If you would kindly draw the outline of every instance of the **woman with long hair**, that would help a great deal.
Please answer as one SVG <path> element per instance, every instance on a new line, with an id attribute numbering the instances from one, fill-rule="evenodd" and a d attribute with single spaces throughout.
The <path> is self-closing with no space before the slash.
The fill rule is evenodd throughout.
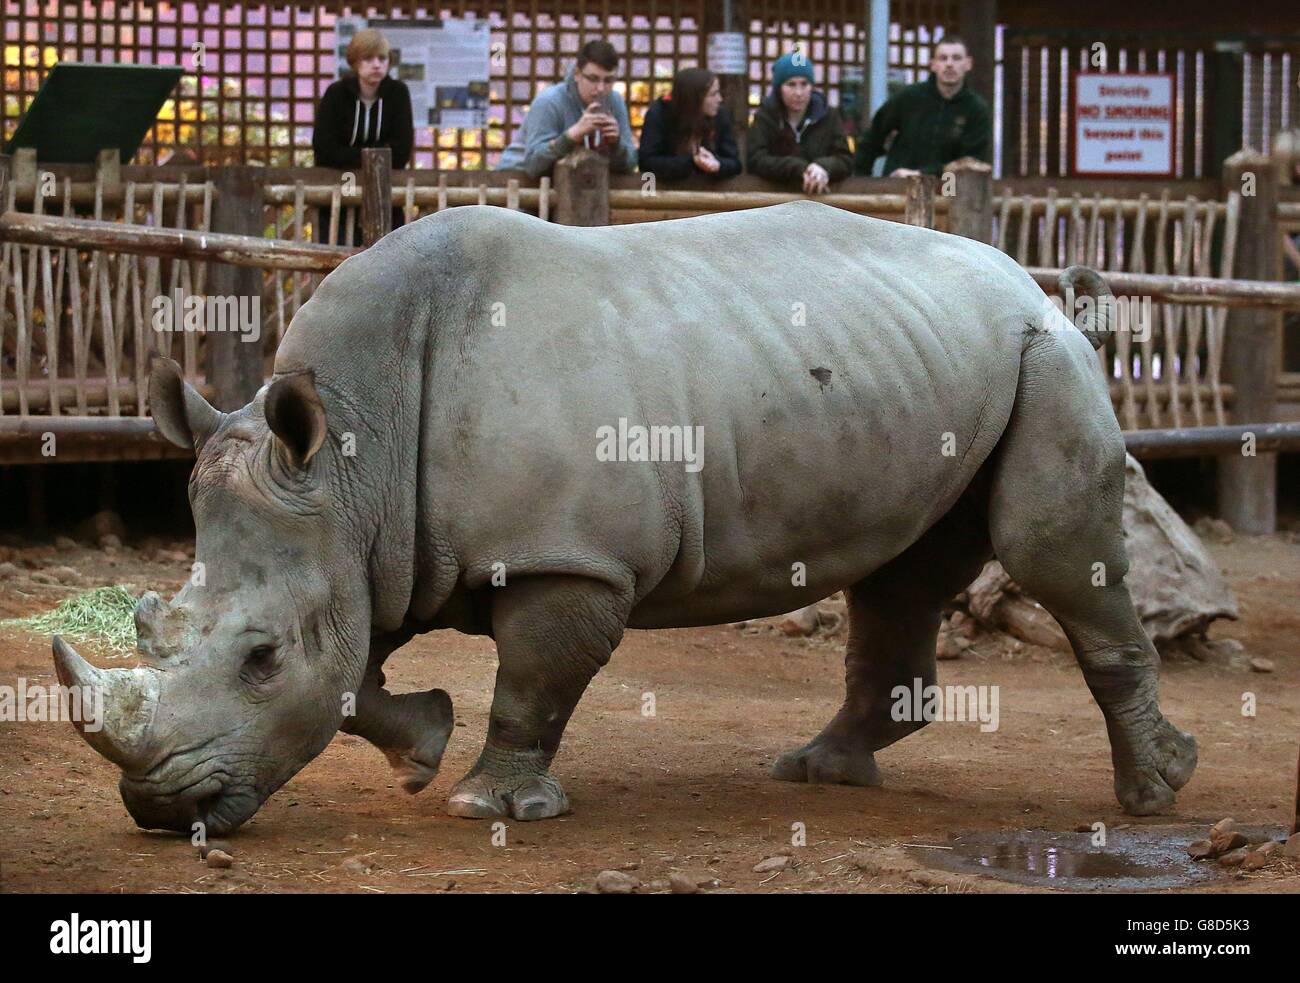
<path id="1" fill-rule="evenodd" d="M 639 168 L 642 173 L 652 173 L 662 180 L 681 180 L 699 172 L 713 178 L 730 177 L 740 173 L 742 169 L 730 114 L 723 105 L 719 80 L 713 72 L 703 68 L 685 68 L 674 77 L 671 93 L 654 101 L 646 112 L 639 149 Z"/>

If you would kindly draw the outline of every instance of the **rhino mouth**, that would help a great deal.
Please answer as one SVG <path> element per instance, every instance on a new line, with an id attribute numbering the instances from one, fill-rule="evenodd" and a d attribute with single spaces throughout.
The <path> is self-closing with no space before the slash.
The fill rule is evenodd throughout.
<path id="1" fill-rule="evenodd" d="M 253 816 L 261 806 L 262 798 L 246 785 L 237 784 L 227 775 L 213 769 L 204 776 L 176 791 L 160 791 L 157 784 L 144 779 L 123 775 L 119 783 L 119 789 L 124 805 L 140 829 L 165 830 L 187 834 L 201 830 L 205 836 L 221 835 L 233 831 Z"/>

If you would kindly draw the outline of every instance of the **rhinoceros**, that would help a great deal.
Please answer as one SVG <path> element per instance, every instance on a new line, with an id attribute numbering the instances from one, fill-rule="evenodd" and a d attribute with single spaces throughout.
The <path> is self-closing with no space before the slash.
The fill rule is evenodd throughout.
<path id="1" fill-rule="evenodd" d="M 386 754 L 409 792 L 433 778 L 453 722 L 446 692 L 388 694 L 381 669 L 387 656 L 417 634 L 444 627 L 494 638 L 499 664 L 483 752 L 448 796 L 451 815 L 538 820 L 567 812 L 570 800 L 549 769 L 576 703 L 628 630 L 699 626 L 779 614 L 844 589 L 849 607 L 845 701 L 819 735 L 774 760 L 775 779 L 870 786 L 882 781 L 874 754 L 928 722 L 893 713 L 896 686 L 933 685 L 940 610 L 993 557 L 1063 625 L 1108 729 L 1118 802 L 1133 815 L 1167 811 L 1196 766 L 1196 742 L 1165 719 L 1157 702 L 1157 657 L 1130 603 L 1121 523 L 1125 446 L 1093 351 L 1109 326 L 1102 279 L 1081 266 L 1062 274 L 1063 286 L 1099 303 L 1074 323 L 1055 310 L 1016 262 L 984 243 L 801 201 L 764 209 L 624 227 L 568 228 L 497 207 L 458 207 L 415 221 L 338 266 L 294 317 L 275 358 L 273 379 L 242 409 L 218 412 L 164 359 L 153 364 L 149 402 L 159 432 L 197 455 L 189 487 L 201 571 L 171 601 L 147 594 L 136 609 L 141 665 L 100 672 L 57 639 L 54 660 L 63 683 L 102 686 L 109 709 L 101 729 L 83 736 L 122 769 L 121 798 L 140 827 L 224 832 L 242 824 L 341 730 L 364 736 Z"/>

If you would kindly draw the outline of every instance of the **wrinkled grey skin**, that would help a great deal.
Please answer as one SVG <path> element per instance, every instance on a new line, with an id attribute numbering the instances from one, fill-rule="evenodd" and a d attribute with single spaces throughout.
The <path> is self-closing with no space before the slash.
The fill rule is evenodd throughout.
<path id="1" fill-rule="evenodd" d="M 124 767 L 123 799 L 140 825 L 184 829 L 197 818 L 222 831 L 243 822 L 343 726 L 383 748 L 412 792 L 433 778 L 452 720 L 442 691 L 393 698 L 382 690 L 382 660 L 416 633 L 444 626 L 495 637 L 500 663 L 485 749 L 448 800 L 454 816 L 541 819 L 567 811 L 568 797 L 547 770 L 576 702 L 627 629 L 701 625 L 781 613 L 846 588 L 851 620 L 844 705 L 816 738 L 776 760 L 774 775 L 784 780 L 878 785 L 874 752 L 925 724 L 891 720 L 892 687 L 932 681 L 940 607 L 993 556 L 1062 622 L 1109 729 L 1118 800 L 1132 814 L 1166 811 L 1196 765 L 1195 742 L 1165 720 L 1157 705 L 1156 661 L 1123 584 L 1123 442 L 1088 339 L 1068 323 L 1045 321 L 1042 292 L 1008 256 L 972 241 L 805 203 L 641 226 L 573 230 L 493 207 L 454 208 L 398 230 L 333 272 L 295 318 L 276 358 L 276 378 L 243 410 L 219 415 L 162 360 L 155 366 L 150 403 L 162 433 L 199 451 L 190 491 L 207 585 L 141 603 L 146 667 L 114 681 L 125 710 L 97 746 Z M 597 460 L 597 429 L 631 423 L 704 427 L 704 466 Z M 1086 294 L 1105 290 L 1094 273 L 1075 269 L 1066 278 Z M 70 651 L 55 659 L 68 679 L 88 670 Z M 343 715 L 346 693 L 359 693 L 356 717 Z"/>

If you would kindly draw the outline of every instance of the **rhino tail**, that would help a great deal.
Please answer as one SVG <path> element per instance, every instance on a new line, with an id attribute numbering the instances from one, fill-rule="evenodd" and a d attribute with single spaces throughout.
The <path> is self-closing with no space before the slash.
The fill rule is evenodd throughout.
<path id="1" fill-rule="evenodd" d="M 1063 270 L 1058 279 L 1061 292 L 1066 301 L 1068 310 L 1077 310 L 1078 298 L 1083 297 L 1091 298 L 1081 312 L 1071 320 L 1096 349 L 1101 349 L 1112 327 L 1111 322 L 1114 310 L 1114 295 L 1102 277 L 1094 270 L 1084 265 L 1076 265 Z"/>

